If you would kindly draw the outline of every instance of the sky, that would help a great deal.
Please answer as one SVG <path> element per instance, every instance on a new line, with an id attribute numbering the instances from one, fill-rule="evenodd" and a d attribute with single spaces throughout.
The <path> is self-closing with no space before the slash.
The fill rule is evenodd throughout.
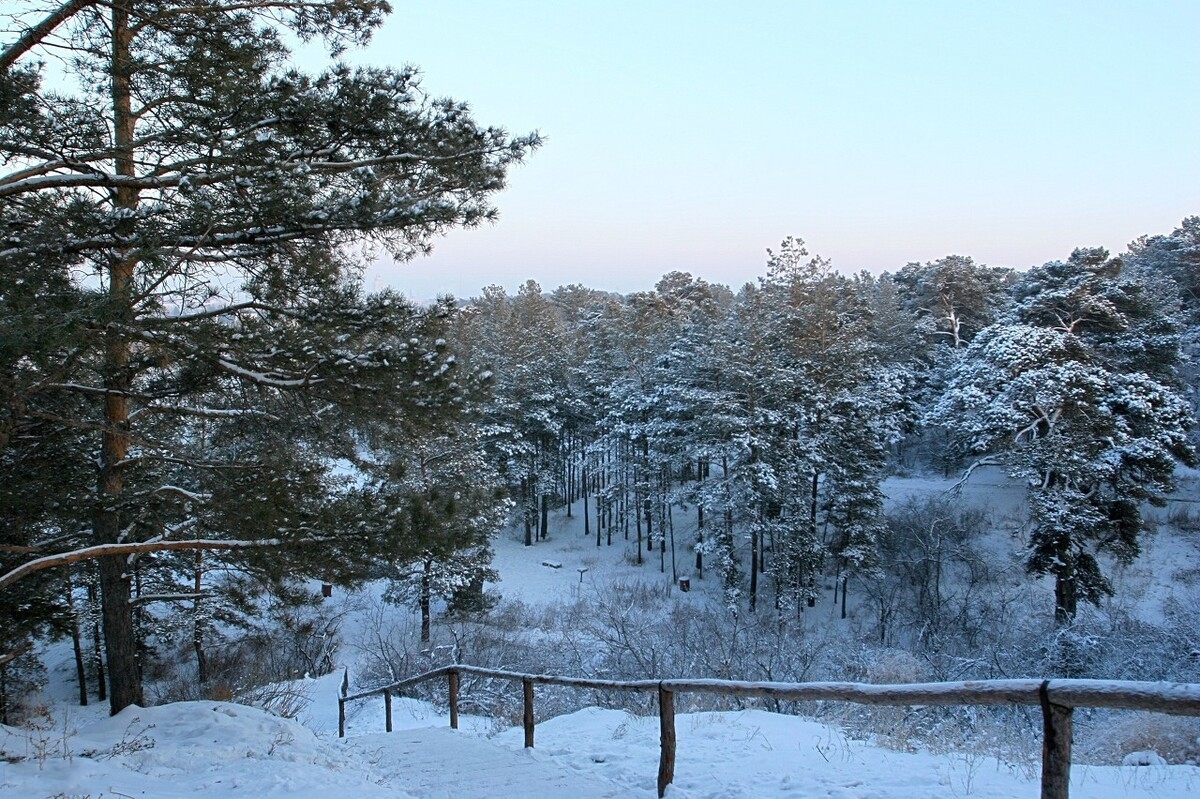
<path id="1" fill-rule="evenodd" d="M 566 2 L 559 0 L 393 0 L 396 11 L 355 61 L 383 65 L 417 64 L 431 93 L 469 102 L 478 121 L 520 134 L 538 130 L 546 144 L 510 174 L 509 187 L 495 199 L 502 215 L 494 226 L 454 232 L 436 242 L 433 255 L 399 265 L 384 256 L 367 274 L 368 287 L 390 285 L 419 300 L 444 292 L 467 297 L 494 283 L 513 291 L 528 278 L 548 289 L 574 283 L 624 293 L 652 288 L 662 274 L 676 269 L 735 288 L 765 272 L 766 251 L 793 234 L 844 272 L 897 270 L 906 264 L 960 253 L 992 265 L 1023 268 L 1066 257 L 1077 246 L 1105 246 L 1118 253 L 1138 235 L 1168 233 L 1200 209 L 1199 1 L 978 2 L 638 1 Z"/>

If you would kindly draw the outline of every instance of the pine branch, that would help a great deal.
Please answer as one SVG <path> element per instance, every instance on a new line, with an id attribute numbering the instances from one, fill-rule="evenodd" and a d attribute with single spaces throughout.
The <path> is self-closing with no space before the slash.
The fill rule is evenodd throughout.
<path id="1" fill-rule="evenodd" d="M 7 653 L 0 654 L 0 668 L 19 657 L 26 652 L 33 648 L 33 642 L 25 642 L 12 651 Z"/>
<path id="2" fill-rule="evenodd" d="M 280 306 L 268 304 L 256 301 L 247 301 L 204 310 L 193 313 L 159 317 L 143 320 L 139 323 L 146 327 L 184 323 L 234 315 L 247 310 L 260 311 L 302 320 L 304 315 Z"/>
<path id="3" fill-rule="evenodd" d="M 978 468 L 986 466 L 998 465 L 1002 465 L 1003 461 L 998 457 L 993 455 L 989 455 L 974 461 L 965 471 L 961 479 L 947 489 L 946 493 L 959 494 L 973 472 Z"/>
<path id="4" fill-rule="evenodd" d="M 23 55 L 43 41 L 60 25 L 68 19 L 89 6 L 98 4 L 97 0 L 69 0 L 39 23 L 28 29 L 11 45 L 0 52 L 0 72 L 5 72 Z"/>
<path id="5" fill-rule="evenodd" d="M 226 419 L 244 418 L 253 416 L 272 422 L 277 422 L 281 421 L 280 417 L 260 409 L 252 408 L 225 408 L 191 407 L 179 405 L 168 406 L 158 405 L 149 405 L 131 413 L 129 418 L 131 422 L 147 414 L 169 414 L 199 418 Z"/>
<path id="6" fill-rule="evenodd" d="M 32 574 L 47 569 L 102 557 L 182 550 L 209 550 L 222 551 L 330 543 L 335 539 L 316 537 L 292 541 L 276 538 L 256 540 L 224 540 L 200 539 L 177 541 L 163 541 L 132 543 L 101 544 L 35 559 L 11 570 L 0 577 L 0 591 Z"/>
<path id="7" fill-rule="evenodd" d="M 55 173 L 43 167 L 18 172 L 0 179 L 0 198 L 36 191 L 70 188 L 108 188 L 125 187 L 141 190 L 171 188 L 186 184 L 201 186 L 224 184 L 289 164 L 301 164 L 320 174 L 338 174 L 368 167 L 425 163 L 447 163 L 502 153 L 509 150 L 507 146 L 462 151 L 446 156 L 436 156 L 410 152 L 347 160 L 315 160 L 322 152 L 291 155 L 263 167 L 252 169 L 240 164 L 236 170 L 195 175 L 186 175 L 177 171 L 178 165 L 174 164 L 141 177 L 118 175 L 96 171 L 81 173 Z M 77 163 L 64 161 L 62 165 L 67 166 Z"/>
<path id="8" fill-rule="evenodd" d="M 146 604 L 151 602 L 174 601 L 185 601 L 202 599 L 213 595 L 208 592 L 200 592 L 198 593 L 149 594 L 145 594 L 131 599 L 130 604 L 135 606 Z"/>

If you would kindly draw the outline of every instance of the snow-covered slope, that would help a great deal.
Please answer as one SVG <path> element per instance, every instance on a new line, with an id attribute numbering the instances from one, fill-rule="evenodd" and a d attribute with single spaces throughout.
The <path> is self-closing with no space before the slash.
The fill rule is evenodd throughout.
<path id="1" fill-rule="evenodd" d="M 523 752 L 521 730 L 503 731 L 488 743 L 469 731 L 451 733 L 437 712 L 397 713 L 410 731 L 417 715 L 440 728 L 426 733 L 373 733 L 341 740 L 321 737 L 299 724 L 252 708 L 216 702 L 188 702 L 152 708 L 130 708 L 115 717 L 83 725 L 76 731 L 3 729 L 0 794 L 4 799 L 152 797 L 166 799 L 199 796 L 288 797 L 292 799 L 446 797 L 469 799 L 511 799 L 515 796 L 563 797 L 599 796 L 654 797 L 658 754 L 658 719 L 635 717 L 620 711 L 590 708 L 539 724 L 537 750 Z M 1009 764 L 970 754 L 901 753 L 846 739 L 833 727 L 804 719 L 757 711 L 683 714 L 677 718 L 678 752 L 675 781 L 667 794 L 676 799 L 835 797 L 843 799 L 918 799 L 967 796 L 999 799 L 1037 795 L 1037 763 Z M 1079 799 L 1154 797 L 1179 799 L 1200 795 L 1200 768 L 1193 766 L 1076 767 L 1071 795 Z M 456 785 L 458 775 L 472 777 L 469 789 Z M 494 779 L 478 779 L 481 768 Z M 514 789 L 514 777 L 528 784 Z"/>
<path id="2" fill-rule="evenodd" d="M 219 702 L 190 702 L 145 709 L 130 708 L 110 720 L 102 705 L 82 709 L 72 704 L 72 674 L 64 648 L 61 668 L 53 663 L 43 712 L 31 729 L 0 728 L 0 799 L 222 796 L 283 796 L 307 799 L 440 796 L 509 799 L 515 795 L 582 796 L 565 788 L 545 787 L 548 774 L 589 784 L 602 795 L 654 797 L 658 754 L 658 719 L 593 707 L 538 723 L 536 751 L 523 752 L 521 729 L 496 730 L 494 721 L 463 717 L 463 732 L 448 733 L 444 713 L 422 702 L 396 699 L 396 733 L 383 733 L 382 702 L 366 701 L 350 707 L 349 739 L 336 739 L 338 673 L 297 684 L 312 700 L 295 722 L 251 708 Z M 846 737 L 835 725 L 761 711 L 685 713 L 677 717 L 678 757 L 671 797 L 823 797 L 893 799 L 927 798 L 1036 796 L 1039 765 L 1035 751 L 1024 762 L 1008 763 L 968 752 L 901 752 Z M 496 563 L 504 578 L 496 587 L 506 598 L 537 604 L 568 601 L 631 580 L 672 585 L 670 556 L 654 551 L 640 569 L 629 566 L 635 545 L 614 534 L 613 546 L 582 535 L 582 519 L 553 518 L 550 540 L 525 549 L 515 535 L 498 541 Z M 1074 766 L 1072 797 L 1200 797 L 1200 768 L 1192 765 Z M 1200 552 L 1175 535 L 1152 539 L 1143 560 L 1119 576 L 1131 590 L 1141 585 L 1149 601 L 1166 589 L 1160 576 L 1196 567 Z M 1020 492 L 999 477 L 966 487 L 970 501 L 987 503 L 1000 525 L 1019 517 Z M 485 789 L 453 787 L 467 757 L 482 761 L 486 769 L 516 768 L 532 784 L 527 794 L 499 781 Z M 892 479 L 887 490 L 893 500 L 943 493 L 952 480 Z M 370 623 L 351 614 L 343 627 L 342 663 L 357 675 L 355 636 L 365 633 Z M 673 595 L 686 602 L 711 602 L 720 597 L 716 579 L 693 580 L 691 593 Z M 677 520 L 677 570 L 687 573 L 690 552 L 683 544 L 687 517 Z M 366 597 L 338 591 L 329 603 L 347 611 Z M 996 546 L 1018 546 L 1000 529 Z M 817 616 L 836 624 L 832 604 Z M 431 741 L 418 767 L 413 751 Z M 455 742 L 477 742 L 492 733 L 484 749 Z M 1151 753 L 1128 761 L 1159 762 Z M 437 732 L 400 734 L 425 728 Z"/>

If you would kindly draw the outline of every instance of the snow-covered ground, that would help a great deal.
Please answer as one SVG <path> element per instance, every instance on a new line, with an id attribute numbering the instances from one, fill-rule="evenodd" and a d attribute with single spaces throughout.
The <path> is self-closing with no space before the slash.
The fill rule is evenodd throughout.
<path id="1" fill-rule="evenodd" d="M 593 787 L 600 796 L 654 797 L 658 755 L 658 719 L 609 709 L 589 708 L 538 723 L 536 751 L 523 752 L 521 729 L 496 730 L 493 721 L 463 717 L 461 732 L 446 732 L 447 717 L 435 707 L 415 700 L 395 700 L 396 733 L 384 734 L 382 701 L 366 700 L 349 707 L 349 738 L 336 738 L 338 673 L 297 684 L 311 701 L 296 720 L 283 719 L 257 709 L 211 701 L 129 709 L 110 719 L 103 705 L 75 706 L 68 648 L 51 651 L 52 682 L 43 698 L 44 710 L 32 728 L 0 728 L 0 798 L 81 797 L 287 796 L 302 799 L 445 796 L 510 799 L 515 789 L 503 781 L 454 793 L 450 781 L 437 788 L 435 776 L 465 773 L 469 756 L 482 770 L 522 766 L 531 786 L 515 795 L 585 795 L 543 780 L 552 773 Z M 848 738 L 834 725 L 761 711 L 683 713 L 677 717 L 678 755 L 671 797 L 873 797 L 877 799 L 1034 796 L 1040 767 L 1035 752 L 1025 762 L 1007 763 L 967 752 L 901 752 Z M 533 603 L 559 603 L 631 578 L 673 586 L 670 554 L 646 553 L 646 564 L 635 570 L 629 564 L 636 545 L 615 532 L 612 546 L 583 537 L 581 517 L 553 519 L 550 539 L 525 549 L 514 533 L 496 542 L 496 564 L 504 579 L 496 587 L 507 599 Z M 1072 797 L 1200 797 L 1200 767 L 1189 765 L 1074 766 Z M 1169 570 L 1200 570 L 1200 550 L 1177 537 L 1151 538 L 1144 558 L 1118 577 L 1153 600 L 1172 589 Z M 998 526 L 1019 525 L 1020 491 L 995 474 L 966 487 L 969 501 L 988 505 Z M 943 492 L 953 481 L 893 478 L 886 487 L 893 501 Z M 355 637 L 370 627 L 367 619 L 350 615 L 344 627 L 343 665 L 357 674 Z M 674 595 L 687 602 L 712 602 L 719 594 L 717 580 L 693 578 L 691 593 Z M 685 514 L 676 521 L 676 572 L 691 573 Z M 338 591 L 329 602 L 349 610 L 370 597 Z M 426 741 L 420 776 L 411 754 L 416 741 Z M 1129 759 L 1156 763 L 1150 754 Z"/>
<path id="2" fill-rule="evenodd" d="M 67 729 L 1 730 L 0 796 L 15 799 L 157 797 L 226 796 L 289 797 L 293 799 L 447 797 L 510 799 L 514 796 L 578 796 L 582 785 L 597 796 L 654 797 L 658 756 L 658 719 L 635 716 L 620 711 L 589 708 L 538 724 L 536 751 L 522 752 L 522 731 L 507 729 L 486 742 L 466 724 L 461 732 L 444 731 L 445 717 L 414 702 L 397 703 L 397 732 L 371 732 L 340 739 L 250 707 L 217 702 L 189 702 L 144 709 L 130 708 L 113 718 L 67 719 Z M 678 755 L 670 797 L 696 799 L 823 797 L 849 799 L 1006 798 L 1037 795 L 1037 763 L 1007 764 L 982 755 L 895 752 L 846 738 L 836 728 L 801 718 L 754 711 L 685 714 L 677 717 Z M 1075 767 L 1071 795 L 1080 799 L 1200 796 L 1200 768 L 1193 766 Z M 497 776 L 494 787 L 471 783 L 470 793 L 450 793 L 455 775 L 482 768 Z M 532 759 L 535 766 L 518 772 L 531 784 L 516 790 L 498 777 Z M 335 680 L 322 680 L 325 704 L 333 704 Z M 438 727 L 415 737 L 402 731 L 422 727 Z M 414 743 L 423 743 L 419 764 L 413 754 Z"/>

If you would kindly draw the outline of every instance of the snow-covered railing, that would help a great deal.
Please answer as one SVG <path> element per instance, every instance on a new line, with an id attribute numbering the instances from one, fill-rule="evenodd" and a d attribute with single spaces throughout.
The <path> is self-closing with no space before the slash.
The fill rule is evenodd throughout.
<path id="1" fill-rule="evenodd" d="M 676 748 L 674 695 L 683 692 L 810 701 L 837 701 L 871 705 L 1040 705 L 1043 715 L 1042 799 L 1068 799 L 1073 711 L 1076 707 L 1138 710 L 1180 715 L 1200 716 L 1200 684 L 1182 683 L 1060 679 L 1051 680 L 1019 679 L 885 685 L 831 682 L 793 683 L 732 681 L 709 679 L 674 679 L 622 681 L 529 674 L 457 664 L 439 668 L 389 685 L 350 695 L 348 673 L 344 676 L 339 697 L 339 737 L 345 737 L 345 703 L 378 695 L 384 697 L 386 731 L 392 732 L 392 695 L 407 688 L 442 677 L 448 680 L 450 726 L 457 730 L 460 676 L 465 674 L 523 683 L 525 747 L 534 747 L 534 685 L 540 684 L 606 691 L 657 692 L 660 721 L 660 760 L 657 785 L 660 798 L 673 780 Z"/>

